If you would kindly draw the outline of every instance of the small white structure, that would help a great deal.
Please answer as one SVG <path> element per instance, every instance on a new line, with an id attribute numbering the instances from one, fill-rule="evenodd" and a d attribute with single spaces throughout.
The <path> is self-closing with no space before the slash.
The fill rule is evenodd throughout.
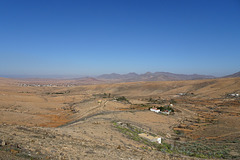
<path id="1" fill-rule="evenodd" d="M 160 144 L 161 144 L 161 138 L 159 137 L 160 138 L 155 138 L 149 141 L 153 142 L 156 142 Z"/>
<path id="2" fill-rule="evenodd" d="M 159 138 L 161 137 L 157 138 L 157 141 L 160 145 L 161 143 L 161 138 Z"/>
<path id="3" fill-rule="evenodd" d="M 152 142 L 157 142 L 157 143 L 161 144 L 161 137 L 154 137 L 150 135 L 145 133 L 141 133 L 140 135 L 139 133 L 139 136 L 148 140 Z"/>
<path id="4" fill-rule="evenodd" d="M 161 113 L 169 115 L 171 111 L 172 110 L 166 110 L 161 112 L 159 113 Z"/>
<path id="5" fill-rule="evenodd" d="M 231 93 L 233 94 L 229 94 L 229 96 L 234 97 L 239 97 L 239 94 Z"/>
<path id="6" fill-rule="evenodd" d="M 179 93 L 180 96 L 182 96 L 186 95 L 186 93 Z"/>
<path id="7" fill-rule="evenodd" d="M 157 113 L 161 112 L 160 111 L 160 109 L 155 108 L 152 108 L 149 110 Z"/>

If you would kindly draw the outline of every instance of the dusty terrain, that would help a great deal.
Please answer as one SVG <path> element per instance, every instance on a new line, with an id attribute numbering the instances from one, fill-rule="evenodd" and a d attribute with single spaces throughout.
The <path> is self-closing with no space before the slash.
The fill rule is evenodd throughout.
<path id="1" fill-rule="evenodd" d="M 12 159 L 27 159 L 31 158 L 42 159 L 79 159 L 199 159 L 195 157 L 210 158 L 240 158 L 240 125 L 240 97 L 230 96 L 229 94 L 240 94 L 240 78 L 232 78 L 182 81 L 148 82 L 139 82 L 89 85 L 68 85 L 70 81 L 64 82 L 57 82 L 51 81 L 51 85 L 37 85 L 46 83 L 42 82 L 29 81 L 0 78 L 0 157 L 6 157 L 12 156 Z M 133 137 L 134 133 L 128 129 L 136 127 L 143 132 L 160 136 L 163 138 L 164 145 L 169 145 L 170 147 L 166 149 L 160 147 L 160 149 L 153 144 L 145 143 L 137 137 Z M 174 114 L 168 116 L 151 112 L 147 109 L 150 107 L 168 105 L 173 102 Z M 127 101 L 116 100 L 122 96 L 126 97 Z M 116 125 L 120 122 L 125 125 Z M 198 151 L 192 151 L 193 147 Z M 56 85 L 58 84 L 68 84 L 66 85 Z"/>

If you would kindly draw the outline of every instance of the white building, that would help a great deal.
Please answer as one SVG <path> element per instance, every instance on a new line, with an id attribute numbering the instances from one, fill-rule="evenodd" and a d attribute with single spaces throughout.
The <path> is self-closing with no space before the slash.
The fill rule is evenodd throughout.
<path id="1" fill-rule="evenodd" d="M 152 108 L 149 110 L 157 113 L 161 112 L 160 111 L 160 109 L 155 108 Z"/>

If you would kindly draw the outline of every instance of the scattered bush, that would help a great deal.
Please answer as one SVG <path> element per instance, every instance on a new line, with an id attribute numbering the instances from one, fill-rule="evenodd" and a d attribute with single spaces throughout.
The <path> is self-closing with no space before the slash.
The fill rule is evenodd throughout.
<path id="1" fill-rule="evenodd" d="M 165 107 L 160 106 L 162 107 L 157 107 L 157 109 L 160 109 L 161 111 L 168 110 L 172 110 L 170 111 L 174 112 L 174 109 L 168 106 L 163 106 Z"/>
<path id="2" fill-rule="evenodd" d="M 170 102 L 172 104 L 176 104 L 177 102 L 173 99 L 171 99 Z"/>
<path id="3" fill-rule="evenodd" d="M 122 96 L 120 97 L 119 97 L 115 100 L 120 101 L 124 101 L 129 103 L 129 101 L 126 97 Z"/>
<path id="4" fill-rule="evenodd" d="M 227 146 L 223 145 L 215 144 L 208 144 L 203 141 L 190 142 L 182 143 L 176 142 L 173 146 L 169 144 L 163 142 L 162 144 L 155 143 L 140 137 L 138 134 L 143 132 L 143 131 L 128 124 L 125 126 L 118 125 L 115 121 L 114 126 L 121 132 L 125 134 L 129 138 L 144 144 L 151 147 L 155 148 L 159 151 L 168 153 L 181 154 L 185 155 L 190 156 L 207 159 L 208 158 L 222 158 L 226 159 L 239 158 L 239 156 L 235 157 L 229 154 L 230 150 L 225 147 Z M 182 133 L 179 131 L 175 131 L 175 133 Z"/>

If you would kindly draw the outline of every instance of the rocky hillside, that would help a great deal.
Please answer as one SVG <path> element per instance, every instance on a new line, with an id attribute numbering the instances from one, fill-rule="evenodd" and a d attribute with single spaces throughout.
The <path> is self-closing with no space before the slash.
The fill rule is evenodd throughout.
<path id="1" fill-rule="evenodd" d="M 230 75 L 228 75 L 223 78 L 229 78 L 240 77 L 240 72 L 235 73 Z"/>

